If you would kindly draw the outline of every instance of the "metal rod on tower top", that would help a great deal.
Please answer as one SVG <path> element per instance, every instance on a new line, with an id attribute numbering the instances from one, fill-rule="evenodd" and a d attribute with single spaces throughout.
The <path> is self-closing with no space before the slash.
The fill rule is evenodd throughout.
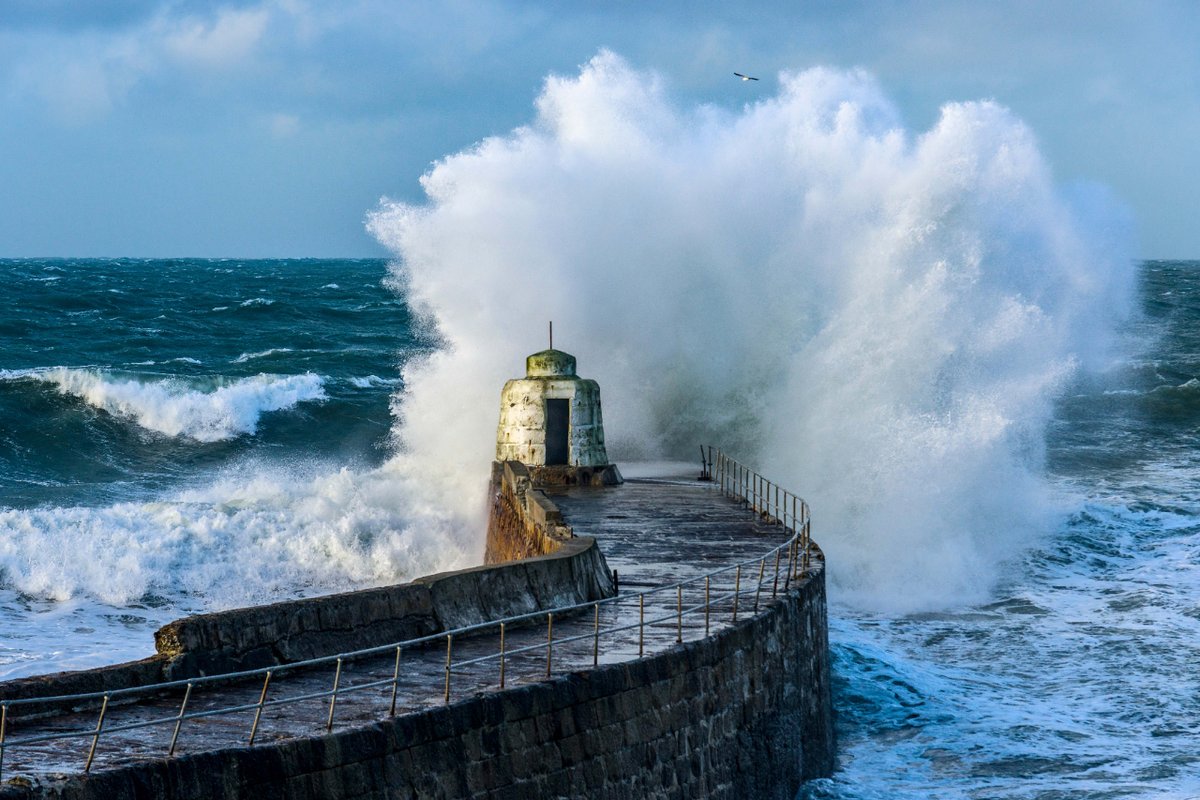
<path id="1" fill-rule="evenodd" d="M 553 349 L 553 323 L 551 320 L 549 323 L 549 337 L 550 349 Z"/>

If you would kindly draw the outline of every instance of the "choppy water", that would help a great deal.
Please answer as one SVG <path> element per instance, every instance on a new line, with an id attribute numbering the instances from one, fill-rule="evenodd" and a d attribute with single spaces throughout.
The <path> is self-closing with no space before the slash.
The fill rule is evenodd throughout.
<path id="1" fill-rule="evenodd" d="M 430 348 L 415 328 L 403 298 L 383 286 L 383 260 L 172 260 L 12 260 L 0 262 L 9 302 L 0 320 L 0 676 L 14 676 L 146 655 L 153 649 L 150 634 L 160 623 L 186 613 L 382 581 L 452 563 L 458 552 L 418 554 L 400 532 L 402 511 L 382 470 L 392 450 L 390 401 L 401 385 L 400 365 Z"/>
<path id="2" fill-rule="evenodd" d="M 283 459 L 326 457 L 359 462 L 380 461 L 379 437 L 389 429 L 388 399 L 398 384 L 398 364 L 418 343 L 404 301 L 380 285 L 385 265 L 379 261 L 34 260 L 0 262 L 10 300 L 0 319 L 0 411 L 4 418 L 0 489 L 8 506 L 68 505 L 151 496 L 227 461 L 263 450 Z"/>

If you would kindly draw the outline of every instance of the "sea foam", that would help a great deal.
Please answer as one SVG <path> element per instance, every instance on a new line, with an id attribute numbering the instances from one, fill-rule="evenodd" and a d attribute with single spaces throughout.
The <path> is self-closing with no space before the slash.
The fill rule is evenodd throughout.
<path id="1" fill-rule="evenodd" d="M 994 102 L 950 103 L 929 131 L 911 133 L 874 78 L 860 71 L 817 69 L 779 75 L 779 89 L 733 112 L 710 106 L 680 108 L 661 79 L 603 51 L 573 76 L 547 79 L 532 123 L 441 160 L 422 179 L 426 204 L 383 201 L 367 225 L 395 253 L 394 282 L 446 344 L 441 351 L 406 366 L 397 407 L 398 473 L 412 476 L 419 506 L 477 491 L 492 454 L 498 387 L 522 370 L 524 355 L 545 346 L 546 320 L 555 320 L 556 344 L 578 356 L 581 373 L 601 381 L 611 457 L 622 459 L 690 456 L 700 444 L 715 443 L 811 500 L 818 538 L 829 554 L 836 597 L 877 608 L 918 610 L 985 597 L 1005 557 L 1016 554 L 1052 511 L 1040 476 L 1044 432 L 1055 396 L 1077 369 L 1102 362 L 1118 322 L 1132 309 L 1134 272 L 1123 211 L 1098 188 L 1057 186 L 1028 126 Z M 464 516 L 457 522 L 464 532 L 480 521 Z"/>
<path id="2" fill-rule="evenodd" d="M 87 598 L 120 607 L 156 596 L 176 612 L 210 610 L 399 580 L 464 564 L 464 553 L 448 543 L 447 532 L 439 525 L 404 535 L 411 514 L 390 469 L 356 470 L 313 464 L 291 469 L 281 464 L 248 463 L 230 467 L 206 485 L 149 502 L 126 502 L 104 507 L 46 507 L 31 509 L 0 509 L 0 587 L 61 603 L 73 598 Z"/>

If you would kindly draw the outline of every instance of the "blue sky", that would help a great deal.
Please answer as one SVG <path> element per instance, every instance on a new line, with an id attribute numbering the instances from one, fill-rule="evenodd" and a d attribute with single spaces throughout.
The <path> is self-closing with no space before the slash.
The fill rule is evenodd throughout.
<path id="1" fill-rule="evenodd" d="M 275 0 L 221 3 L 181 0 L 0 0 L 0 256 L 382 256 L 386 252 L 363 229 L 363 217 L 384 196 L 419 201 L 419 178 L 436 159 L 532 120 L 534 101 L 549 74 L 573 74 L 601 48 L 613 49 L 637 67 L 657 72 L 678 104 L 735 107 L 775 91 L 777 74 L 818 65 L 867 68 L 894 99 L 910 131 L 926 130 L 945 101 L 994 98 L 1029 123 L 1061 183 L 1098 182 L 1109 187 L 1134 212 L 1142 257 L 1200 258 L 1200 3 L 1188 2 L 609 2 L 509 2 L 493 0 L 434 2 Z M 759 84 L 744 84 L 731 77 L 733 69 L 761 76 Z"/>

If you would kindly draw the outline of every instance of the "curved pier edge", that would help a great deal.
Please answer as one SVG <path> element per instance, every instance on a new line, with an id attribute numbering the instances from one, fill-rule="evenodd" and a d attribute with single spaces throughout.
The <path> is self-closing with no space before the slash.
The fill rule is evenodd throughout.
<path id="1" fill-rule="evenodd" d="M 517 560 L 425 576 L 408 583 L 192 616 L 170 622 L 155 633 L 157 654 L 142 660 L 98 668 L 22 678 L 0 683 L 0 701 L 113 691 L 171 681 L 297 662 L 406 640 L 491 620 L 611 597 L 615 590 L 611 572 L 593 537 L 573 537 L 569 527 L 561 526 L 558 537 L 538 546 L 542 553 Z M 12 706 L 10 719 L 70 710 L 70 702 Z M 551 502 L 547 507 L 562 520 Z"/>
<path id="2" fill-rule="evenodd" d="M 637 660 L 608 664 L 318 736 L 148 760 L 88 774 L 0 783 L 0 800 L 66 797 L 82 800 L 122 798 L 272 798 L 358 800 L 390 798 L 506 798 L 536 800 L 572 796 L 599 798 L 657 797 L 792 800 L 803 781 L 831 774 L 835 759 L 824 556 L 813 542 L 803 574 L 755 613 L 710 635 Z M 558 508 L 517 469 L 505 464 L 493 470 L 493 510 L 509 513 L 506 532 L 540 553 L 522 559 L 431 576 L 407 584 L 182 619 L 158 631 L 160 654 L 142 662 L 0 684 L 0 699 L 103 689 L 125 680 L 145 683 L 230 664 L 246 668 L 344 650 L 514 614 L 612 595 L 612 576 L 593 538 L 574 536 Z M 25 707 L 39 714 L 57 709 Z"/>

